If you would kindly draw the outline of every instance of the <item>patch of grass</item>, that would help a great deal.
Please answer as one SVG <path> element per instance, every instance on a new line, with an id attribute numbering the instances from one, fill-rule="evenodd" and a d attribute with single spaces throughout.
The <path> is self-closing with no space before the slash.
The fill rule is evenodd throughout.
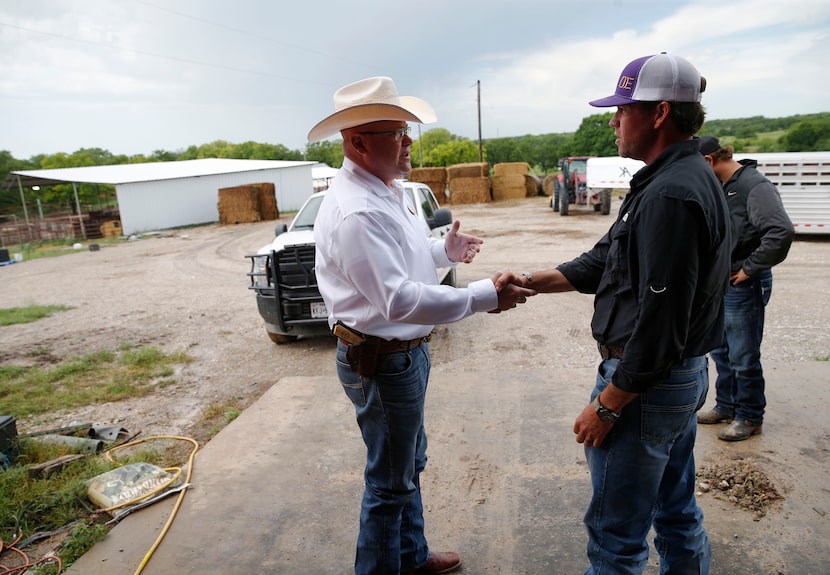
<path id="1" fill-rule="evenodd" d="M 66 359 L 60 365 L 47 367 L 0 366 L 0 399 L 5 411 L 20 418 L 55 412 L 59 410 L 143 396 L 151 392 L 155 384 L 170 385 L 175 365 L 189 363 L 192 359 L 185 353 L 165 354 L 154 346 L 138 348 L 121 348 L 118 352 L 100 351 L 83 356 Z"/>
<path id="2" fill-rule="evenodd" d="M 207 432 L 209 437 L 212 437 L 219 433 L 222 429 L 234 420 L 241 414 L 242 410 L 237 401 L 232 400 L 228 402 L 212 404 L 205 408 L 202 414 L 202 423 L 208 426 Z"/>
<path id="3" fill-rule="evenodd" d="M 59 550 L 58 553 L 62 561 L 62 567 L 66 567 L 72 564 L 81 557 L 98 542 L 104 539 L 110 529 L 106 526 L 102 524 L 89 524 L 83 523 L 71 531 L 68 539 L 64 541 Z M 56 575 L 63 571 L 58 571 L 57 565 L 51 564 L 38 568 L 34 575 Z"/>
<path id="4" fill-rule="evenodd" d="M 0 326 L 5 326 L 26 323 L 30 323 L 51 315 L 56 312 L 72 309 L 71 307 L 62 305 L 30 305 L 25 307 L 5 308 L 0 309 Z"/>
<path id="5" fill-rule="evenodd" d="M 71 448 L 65 445 L 44 442 L 25 437 L 20 440 L 18 461 L 0 474 L 0 538 L 6 546 L 24 542 L 38 532 L 51 534 L 48 545 L 61 542 L 56 554 L 60 557 L 64 570 L 105 536 L 109 529 L 104 523 L 110 519 L 110 515 L 92 512 L 95 506 L 88 501 L 87 484 L 90 479 L 126 463 L 144 461 L 160 467 L 181 466 L 182 458 L 174 459 L 164 450 L 159 451 L 148 448 L 135 450 L 121 461 L 113 461 L 103 455 L 90 455 L 68 464 L 58 472 L 43 478 L 31 479 L 28 472 L 29 466 L 49 461 L 69 453 Z M 38 575 L 55 575 L 59 572 L 56 563 L 44 563 L 28 572 Z M 21 550 L 33 561 L 38 560 L 46 549 L 38 549 L 37 541 Z M 3 557 L 4 566 L 8 560 L 18 560 L 17 555 L 8 554 Z"/>
<path id="6" fill-rule="evenodd" d="M 815 357 L 816 361 L 820 361 L 825 362 L 830 361 L 830 355 L 823 355 Z"/>
<path id="7" fill-rule="evenodd" d="M 10 253 L 19 253 L 23 254 L 23 261 L 51 257 L 55 257 L 83 251 L 88 249 L 88 245 L 94 243 L 102 247 L 124 243 L 125 239 L 120 237 L 115 238 L 100 238 L 93 240 L 84 240 L 71 238 L 67 238 L 62 240 L 47 240 L 22 244 L 13 245 L 8 247 Z M 79 243 L 83 246 L 81 250 L 73 248 L 75 243 Z"/>

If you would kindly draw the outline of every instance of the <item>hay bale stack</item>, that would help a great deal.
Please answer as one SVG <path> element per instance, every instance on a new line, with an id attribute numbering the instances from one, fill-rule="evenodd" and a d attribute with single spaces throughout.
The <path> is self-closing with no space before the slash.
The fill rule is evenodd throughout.
<path id="1" fill-rule="evenodd" d="M 218 189 L 219 200 L 218 204 L 219 220 L 221 224 L 251 223 L 266 220 L 278 219 L 278 212 L 275 194 L 275 188 L 273 183 L 256 183 L 227 188 Z"/>
<path id="2" fill-rule="evenodd" d="M 489 164 L 485 162 L 481 163 L 466 163 L 453 165 L 447 168 L 448 178 L 450 181 L 456 178 L 479 177 L 489 177 Z"/>
<path id="3" fill-rule="evenodd" d="M 409 181 L 424 183 L 430 187 L 440 202 L 444 200 L 446 196 L 446 191 L 448 176 L 446 167 L 428 167 L 426 168 L 413 168 L 409 173 L 407 177 Z"/>
<path id="4" fill-rule="evenodd" d="M 526 176 L 521 174 L 510 174 L 506 175 L 494 175 L 492 179 L 493 192 L 492 193 L 494 201 L 500 201 L 512 199 L 519 199 L 528 197 L 528 191 L 526 183 Z"/>
<path id="5" fill-rule="evenodd" d="M 413 168 L 407 176 L 409 181 L 424 183 L 428 185 L 432 188 L 432 184 L 436 183 L 438 189 L 442 189 L 445 187 L 448 177 L 446 167 L 428 167 L 426 168 Z"/>
<path id="6" fill-rule="evenodd" d="M 122 236 L 122 231 L 121 224 L 120 220 L 111 220 L 105 222 L 100 226 L 99 230 L 102 237 L 107 238 L 113 238 Z"/>
<path id="7" fill-rule="evenodd" d="M 506 162 L 504 163 L 497 163 L 494 167 L 494 176 L 521 175 L 526 175 L 530 173 L 530 165 L 526 162 Z"/>
<path id="8" fill-rule="evenodd" d="M 275 220 L 279 218 L 279 212 L 275 192 L 275 187 L 274 183 L 268 182 L 251 184 L 259 190 L 260 210 L 261 219 L 266 221 L 271 220 Z"/>
<path id="9" fill-rule="evenodd" d="M 454 205 L 463 204 L 486 203 L 491 201 L 490 178 L 485 176 L 479 176 L 477 177 L 457 177 L 449 180 L 450 198 L 450 203 Z"/>

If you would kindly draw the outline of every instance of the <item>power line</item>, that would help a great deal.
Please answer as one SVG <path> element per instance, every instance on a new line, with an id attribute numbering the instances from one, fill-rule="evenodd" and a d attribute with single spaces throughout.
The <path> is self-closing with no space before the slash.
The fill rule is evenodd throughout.
<path id="1" fill-rule="evenodd" d="M 350 61 L 341 55 L 331 54 L 318 50 L 286 42 L 269 37 L 261 35 L 242 29 L 230 26 L 224 24 L 182 12 L 178 11 L 143 0 L 131 0 L 132 2 L 170 13 L 181 17 L 199 22 L 246 36 L 303 51 L 323 56 L 327 58 L 334 58 L 346 61 Z"/>
<path id="2" fill-rule="evenodd" d="M 82 39 L 56 33 L 36 30 L 4 22 L 0 22 L 0 26 L 11 28 L 30 33 L 53 37 L 77 43 L 107 48 L 111 50 L 116 50 L 184 63 L 254 75 L 301 83 L 314 84 L 328 87 L 329 83 L 310 81 L 272 73 L 249 70 L 218 64 L 211 63 L 185 58 L 118 46 L 98 41 Z"/>

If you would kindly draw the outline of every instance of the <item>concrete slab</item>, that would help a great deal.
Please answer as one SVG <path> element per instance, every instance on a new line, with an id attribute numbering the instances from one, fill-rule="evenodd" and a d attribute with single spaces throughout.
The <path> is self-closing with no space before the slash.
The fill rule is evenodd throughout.
<path id="1" fill-rule="evenodd" d="M 453 372 L 449 368 L 432 374 L 426 412 L 430 462 L 422 478 L 428 535 L 434 550 L 456 549 L 463 557 L 465 574 L 583 574 L 585 537 L 581 519 L 591 491 L 582 448 L 573 440 L 572 421 L 586 401 L 593 381 L 593 368 L 550 371 L 527 369 L 515 373 Z M 226 574 L 351 573 L 362 484 L 363 448 L 351 408 L 337 381 L 329 377 L 283 378 L 200 451 L 195 460 L 192 483 L 170 530 L 141 572 L 148 575 L 221 573 Z M 700 426 L 696 452 L 699 464 L 714 458 L 754 458 L 785 493 L 785 500 L 760 520 L 709 492 L 700 497 L 713 547 L 713 575 L 826 574 L 830 533 L 830 492 L 826 486 L 830 440 L 830 420 L 824 412 L 830 400 L 830 362 L 766 365 L 769 411 L 763 435 L 732 445 L 716 439 L 717 426 Z M 130 575 L 136 572 L 168 518 L 175 499 L 169 499 L 125 518 L 107 537 L 65 572 L 69 575 Z M 646 574 L 659 573 L 653 553 Z"/>

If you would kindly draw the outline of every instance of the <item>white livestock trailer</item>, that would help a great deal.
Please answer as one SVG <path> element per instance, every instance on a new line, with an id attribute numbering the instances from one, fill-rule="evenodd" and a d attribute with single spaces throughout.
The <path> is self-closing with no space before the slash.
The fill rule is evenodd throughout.
<path id="1" fill-rule="evenodd" d="M 631 176 L 645 165 L 643 161 L 616 156 L 618 157 L 592 157 L 587 160 L 587 187 L 595 189 L 628 189 Z"/>
<path id="2" fill-rule="evenodd" d="M 746 153 L 734 154 L 735 160 L 752 159 L 758 162 L 758 170 L 766 176 L 777 187 L 785 209 L 794 225 L 796 233 L 807 234 L 830 234 L 830 152 L 786 152 L 784 153 Z"/>

